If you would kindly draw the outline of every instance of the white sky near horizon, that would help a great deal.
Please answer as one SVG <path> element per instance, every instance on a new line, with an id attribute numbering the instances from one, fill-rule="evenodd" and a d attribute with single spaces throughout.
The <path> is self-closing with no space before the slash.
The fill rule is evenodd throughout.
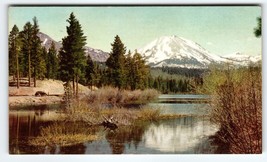
<path id="1" fill-rule="evenodd" d="M 253 32 L 257 24 L 256 18 L 261 16 L 261 6 L 134 6 L 116 6 L 118 7 L 110 6 L 56 6 L 10 6 L 8 12 L 8 22 L 9 20 L 8 30 L 10 31 L 15 23 L 21 31 L 26 22 L 32 22 L 32 18 L 36 15 L 40 27 L 40 31 L 47 34 L 57 41 L 61 41 L 66 34 L 67 19 L 72 11 L 80 23 L 87 39 L 87 46 L 110 52 L 112 43 L 114 39 L 115 35 L 119 35 L 122 41 L 129 50 L 133 51 L 142 47 L 157 38 L 164 36 L 176 35 L 193 41 L 198 43 L 213 54 L 221 55 L 227 55 L 239 52 L 249 55 L 260 55 L 262 50 L 261 38 L 256 38 Z"/>

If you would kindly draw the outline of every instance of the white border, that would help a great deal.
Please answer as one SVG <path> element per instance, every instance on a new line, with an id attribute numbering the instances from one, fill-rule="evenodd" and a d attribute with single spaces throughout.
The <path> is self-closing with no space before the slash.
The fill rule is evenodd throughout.
<path id="1" fill-rule="evenodd" d="M 74 4 L 86 5 L 84 4 L 190 4 L 237 4 L 261 4 L 262 8 L 263 32 L 262 37 L 263 43 L 266 36 L 265 27 L 266 29 L 266 2 L 263 0 L 225 0 L 219 3 L 211 0 L 188 0 L 190 1 L 182 0 L 132 0 L 128 0 L 126 3 L 125 0 L 50 0 L 0 0 L 0 18 L 1 22 L 0 29 L 0 36 L 1 38 L 0 45 L 0 108 L 0 159 L 4 162 L 20 162 L 39 161 L 37 162 L 58 161 L 70 162 L 77 161 L 116 161 L 131 162 L 144 161 L 148 162 L 165 161 L 189 161 L 222 162 L 229 161 L 256 162 L 256 161 L 260 162 L 267 159 L 266 146 L 266 100 L 266 84 L 264 83 L 266 74 L 265 56 L 266 52 L 265 46 L 263 46 L 263 96 L 263 154 L 257 155 L 191 155 L 185 155 L 181 154 L 173 155 L 9 155 L 8 147 L 9 143 L 8 132 L 9 127 L 8 126 L 8 49 L 7 51 L 8 30 L 7 26 L 8 20 L 8 5 L 17 4 L 30 4 L 28 5 L 37 4 L 55 4 L 59 5 Z"/>

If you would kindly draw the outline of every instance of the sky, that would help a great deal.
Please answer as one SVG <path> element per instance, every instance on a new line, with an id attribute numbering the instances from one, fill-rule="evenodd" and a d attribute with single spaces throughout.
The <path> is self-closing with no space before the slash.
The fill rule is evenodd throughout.
<path id="1" fill-rule="evenodd" d="M 32 18 L 36 16 L 40 27 L 40 31 L 48 35 L 57 41 L 61 41 L 63 37 L 67 36 L 66 27 L 70 24 L 66 21 L 72 11 L 80 23 L 87 39 L 87 46 L 102 50 L 107 52 L 111 52 L 111 44 L 114 40 L 115 35 L 119 35 L 127 50 L 133 51 L 140 48 L 154 40 L 162 36 L 170 36 L 174 35 L 188 39 L 196 42 L 212 53 L 223 56 L 239 52 L 249 55 L 260 55 L 262 51 L 262 42 L 261 38 L 256 38 L 253 33 L 254 29 L 257 25 L 257 17 L 261 16 L 261 6 L 133 6 L 72 6 L 16 6 L 10 6 L 8 10 L 8 28 L 9 32 L 16 23 L 20 31 L 28 21 L 33 22 Z"/>

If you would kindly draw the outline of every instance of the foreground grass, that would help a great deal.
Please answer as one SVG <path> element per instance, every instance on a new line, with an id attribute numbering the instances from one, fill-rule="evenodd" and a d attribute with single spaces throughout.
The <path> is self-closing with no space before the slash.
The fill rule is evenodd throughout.
<path id="1" fill-rule="evenodd" d="M 60 122 L 58 122 L 43 128 L 41 128 L 41 132 L 39 136 L 29 141 L 29 144 L 35 146 L 48 146 L 52 147 L 57 145 L 62 146 L 68 146 L 77 144 L 90 141 L 94 141 L 100 138 L 98 135 L 94 133 L 93 129 L 87 128 L 89 127 L 83 127 L 80 123 L 79 125 L 72 123 L 68 123 L 66 127 L 66 123 Z M 77 130 L 77 126 L 79 126 L 78 128 Z"/>

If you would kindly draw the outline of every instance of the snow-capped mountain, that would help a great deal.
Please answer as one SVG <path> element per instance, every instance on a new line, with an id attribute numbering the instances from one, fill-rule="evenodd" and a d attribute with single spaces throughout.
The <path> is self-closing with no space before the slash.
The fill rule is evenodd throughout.
<path id="1" fill-rule="evenodd" d="M 173 36 L 163 36 L 155 40 L 141 48 L 137 51 L 145 57 L 149 65 L 153 67 L 158 67 L 167 66 L 172 67 L 195 68 L 206 68 L 210 64 L 218 64 L 232 61 L 232 63 L 239 65 L 244 65 L 251 61 L 256 62 L 258 59 L 251 56 L 244 56 L 249 60 L 245 62 L 241 60 L 244 59 L 243 55 L 237 55 L 240 57 L 237 57 L 234 55 L 222 57 L 211 53 L 199 45 L 199 44 L 187 39 L 181 37 Z M 261 57 L 256 56 L 259 58 Z"/>
<path id="2" fill-rule="evenodd" d="M 187 39 L 175 36 L 163 36 L 153 41 L 142 48 L 141 48 L 137 51 L 142 54 L 147 60 L 150 65 L 155 67 L 168 66 L 178 67 L 199 68 L 204 68 L 211 63 L 219 63 L 223 61 L 224 61 L 224 59 L 216 55 L 211 54 L 211 53 L 196 43 Z"/>
<path id="3" fill-rule="evenodd" d="M 101 50 L 92 48 L 87 46 L 85 46 L 85 51 L 87 56 L 89 53 L 93 61 L 104 62 L 106 61 L 109 56 L 109 53 L 105 52 Z M 38 35 L 40 38 L 42 42 L 42 46 L 46 47 L 46 49 L 49 49 L 52 43 L 52 40 L 55 44 L 56 50 L 59 51 L 62 46 L 62 43 L 60 42 L 58 42 L 53 39 L 49 36 L 48 35 L 41 32 L 39 32 Z"/>
<path id="4" fill-rule="evenodd" d="M 261 55 L 254 56 L 246 55 L 242 53 L 238 52 L 235 52 L 235 53 L 223 56 L 220 56 L 225 59 L 226 59 L 226 62 L 228 62 L 232 63 L 236 65 L 240 65 L 243 66 L 247 65 L 251 63 L 256 63 L 260 61 L 261 61 Z"/>

